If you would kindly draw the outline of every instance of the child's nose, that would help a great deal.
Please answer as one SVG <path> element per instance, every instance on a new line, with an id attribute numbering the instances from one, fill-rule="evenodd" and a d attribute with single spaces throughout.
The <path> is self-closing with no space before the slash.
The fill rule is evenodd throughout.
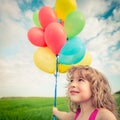
<path id="1" fill-rule="evenodd" d="M 75 81 L 74 81 L 71 83 L 71 87 L 75 87 L 79 84 Z"/>

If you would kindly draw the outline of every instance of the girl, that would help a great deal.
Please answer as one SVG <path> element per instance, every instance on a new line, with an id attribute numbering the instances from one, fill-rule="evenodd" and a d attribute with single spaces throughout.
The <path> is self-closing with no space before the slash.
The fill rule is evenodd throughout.
<path id="1" fill-rule="evenodd" d="M 117 120 L 117 113 L 113 97 L 111 94 L 110 87 L 107 80 L 106 79 L 102 74 L 95 69 L 91 67 L 85 66 L 78 66 L 76 67 L 71 67 L 71 68 L 68 72 L 67 76 L 68 80 L 68 84 L 69 82 L 67 89 L 68 87 L 67 95 L 69 103 L 69 107 L 71 112 L 63 112 L 58 110 L 57 108 L 53 107 L 53 115 L 55 115 L 58 119 L 63 120 Z"/>

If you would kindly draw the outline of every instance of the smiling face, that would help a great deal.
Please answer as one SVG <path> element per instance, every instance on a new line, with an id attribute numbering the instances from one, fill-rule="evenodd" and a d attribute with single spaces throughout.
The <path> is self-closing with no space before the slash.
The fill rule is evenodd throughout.
<path id="1" fill-rule="evenodd" d="M 68 94 L 72 102 L 77 103 L 79 103 L 84 102 L 90 99 L 92 94 L 91 91 L 90 86 L 90 82 L 86 80 L 83 78 L 81 78 L 77 70 L 75 71 L 74 72 L 72 76 L 69 80 L 68 90 Z"/>

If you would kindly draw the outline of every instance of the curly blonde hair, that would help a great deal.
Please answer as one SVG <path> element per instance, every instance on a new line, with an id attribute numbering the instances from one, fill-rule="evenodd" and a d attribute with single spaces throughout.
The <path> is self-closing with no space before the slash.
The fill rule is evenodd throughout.
<path id="1" fill-rule="evenodd" d="M 91 98 L 92 100 L 92 105 L 96 108 L 105 108 L 112 112 L 117 118 L 117 111 L 115 101 L 113 95 L 112 96 L 110 86 L 107 80 L 103 74 L 95 69 L 91 67 L 87 66 L 74 66 L 72 67 L 68 70 L 67 77 L 68 82 L 73 76 L 73 73 L 77 71 L 81 79 L 82 78 L 83 78 L 89 81 L 90 83 L 91 90 L 92 94 Z M 72 103 L 70 99 L 68 93 L 67 95 L 69 103 L 69 107 L 71 111 L 75 112 L 78 108 L 79 107 L 81 107 L 76 103 Z"/>

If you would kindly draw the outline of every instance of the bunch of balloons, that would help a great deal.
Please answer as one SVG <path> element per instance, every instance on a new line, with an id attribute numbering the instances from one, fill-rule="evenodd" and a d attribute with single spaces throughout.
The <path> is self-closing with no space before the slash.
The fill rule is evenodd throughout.
<path id="1" fill-rule="evenodd" d="M 85 25 L 85 19 L 83 15 L 80 11 L 77 11 L 77 7 L 76 0 L 56 0 L 55 7 L 54 9 L 50 8 L 51 7 L 45 6 L 41 7 L 40 9 L 34 12 L 33 16 L 33 20 L 36 26 L 31 28 L 28 32 L 28 38 L 31 43 L 39 48 L 35 51 L 34 56 L 34 62 L 38 68 L 48 73 L 55 73 L 56 65 L 56 55 L 58 58 L 58 70 L 60 73 L 64 73 L 69 69 L 71 65 L 90 65 L 92 60 L 92 58 L 89 52 L 86 52 L 86 50 L 85 46 L 77 35 L 82 31 Z"/>

